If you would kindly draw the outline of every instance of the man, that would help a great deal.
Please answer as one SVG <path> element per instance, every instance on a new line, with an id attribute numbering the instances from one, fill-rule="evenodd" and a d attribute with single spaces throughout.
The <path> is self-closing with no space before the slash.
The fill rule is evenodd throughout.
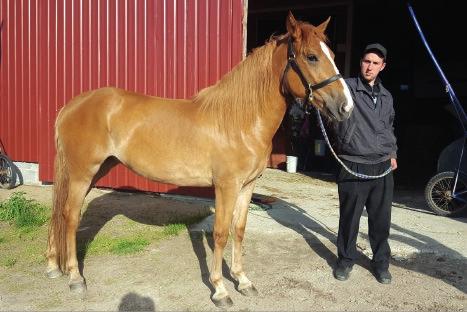
<path id="1" fill-rule="evenodd" d="M 360 61 L 360 73 L 358 77 L 346 79 L 354 100 L 355 106 L 349 119 L 334 124 L 339 156 L 350 170 L 366 175 L 373 176 L 381 174 L 391 167 L 394 171 L 397 167 L 397 148 L 393 125 L 394 117 L 393 98 L 389 91 L 384 88 L 378 75 L 386 67 L 387 50 L 380 44 L 376 43 L 367 45 Z M 339 228 L 337 242 L 338 256 L 337 265 L 334 271 L 335 278 L 342 281 L 347 280 L 358 255 L 356 247 L 360 218 L 365 206 L 368 215 L 369 237 L 371 247 L 373 252 L 372 265 L 373 274 L 380 283 L 389 284 L 392 278 L 389 270 L 390 248 L 388 242 L 389 232 L 391 221 L 391 210 L 394 184 L 392 172 L 381 178 L 366 179 L 358 178 L 341 167 L 337 177 L 340 208 Z"/>

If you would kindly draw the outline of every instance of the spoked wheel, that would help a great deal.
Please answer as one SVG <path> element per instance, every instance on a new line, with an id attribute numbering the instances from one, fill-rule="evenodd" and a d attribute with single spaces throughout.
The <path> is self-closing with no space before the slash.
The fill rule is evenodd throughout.
<path id="1" fill-rule="evenodd" d="M 11 161 L 7 156 L 3 155 L 0 154 L 0 187 L 6 189 L 10 189 L 14 187 L 16 183 L 16 174 L 15 169 L 12 162 Z"/>
<path id="2" fill-rule="evenodd" d="M 455 172 L 441 172 L 430 179 L 425 189 L 425 198 L 430 209 L 438 215 L 452 217 L 460 214 L 467 209 L 467 203 L 458 198 L 454 198 L 452 191 L 455 180 Z M 459 178 L 457 182 L 456 191 L 455 189 L 456 194 L 463 193 L 462 197 L 465 201 L 467 198 L 467 187 L 466 182 Z"/>

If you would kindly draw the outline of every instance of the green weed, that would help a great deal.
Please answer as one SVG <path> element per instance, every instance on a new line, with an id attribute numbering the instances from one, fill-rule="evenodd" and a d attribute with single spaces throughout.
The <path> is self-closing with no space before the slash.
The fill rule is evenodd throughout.
<path id="1" fill-rule="evenodd" d="M 132 221 L 127 224 L 127 229 L 132 227 L 133 235 L 126 235 L 117 237 L 102 233 L 96 236 L 93 240 L 82 245 L 79 251 L 80 254 L 101 254 L 110 253 L 120 255 L 125 255 L 135 253 L 142 251 L 152 242 L 161 240 L 173 236 L 179 235 L 182 231 L 186 229 L 186 225 L 177 223 L 167 225 L 162 227 L 142 227 Z"/>
<path id="2" fill-rule="evenodd" d="M 122 255 L 136 253 L 142 251 L 145 247 L 149 245 L 149 241 L 141 237 L 137 237 L 135 238 L 125 239 L 121 239 L 114 241 L 110 249 L 111 252 L 118 255 Z"/>
<path id="3" fill-rule="evenodd" d="M 2 261 L 3 266 L 10 268 L 14 266 L 16 264 L 17 260 L 16 258 L 10 257 L 5 259 Z"/>
<path id="4" fill-rule="evenodd" d="M 173 223 L 175 224 L 170 224 L 163 227 L 162 234 L 167 237 L 171 236 L 175 236 L 179 234 L 182 231 L 186 229 L 186 225 L 185 224 L 177 223 Z"/>
<path id="5" fill-rule="evenodd" d="M 119 255 L 123 255 L 135 253 L 142 251 L 147 246 L 150 244 L 149 240 L 143 238 L 139 236 L 135 237 L 126 237 L 116 238 L 102 235 L 96 237 L 92 242 L 88 242 L 84 248 L 86 253 L 95 254 L 111 253 Z"/>
<path id="6" fill-rule="evenodd" d="M 44 259 L 45 245 L 47 241 L 47 224 L 51 210 L 46 206 L 25 197 L 26 192 L 15 192 L 6 200 L 0 203 L 0 220 L 9 223 L 1 224 L 0 233 L 0 266 L 7 267 L 20 266 L 41 263 Z M 198 214 L 184 218 L 170 219 L 166 226 L 151 226 L 132 221 L 122 216 L 121 219 L 116 218 L 110 222 L 90 241 L 82 241 L 78 245 L 78 252 L 79 256 L 109 254 L 124 255 L 136 253 L 143 251 L 151 244 L 173 236 L 176 236 L 185 231 L 188 225 L 198 222 L 211 213 L 203 210 Z"/>
<path id="7" fill-rule="evenodd" d="M 10 197 L 10 198 L 0 203 L 0 221 L 7 221 L 13 224 L 18 228 L 23 228 L 29 232 L 28 228 L 34 227 L 38 227 L 46 223 L 48 219 L 48 209 L 45 205 L 41 204 L 34 200 L 27 199 L 24 192 L 14 192 Z"/>
<path id="8" fill-rule="evenodd" d="M 4 266 L 9 267 L 9 266 L 28 265 L 40 263 L 44 262 L 44 254 L 46 246 L 48 230 L 46 226 L 36 227 L 30 227 L 26 228 L 31 232 L 25 232 L 25 228 L 17 228 L 14 224 L 2 226 L 1 235 L 4 241 L 0 245 L 0 266 Z M 17 261 L 13 262 L 9 259 L 17 259 Z"/>

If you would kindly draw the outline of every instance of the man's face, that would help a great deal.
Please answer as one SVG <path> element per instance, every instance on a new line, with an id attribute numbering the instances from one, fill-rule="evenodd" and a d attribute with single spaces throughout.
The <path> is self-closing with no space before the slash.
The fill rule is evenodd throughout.
<path id="1" fill-rule="evenodd" d="M 384 69 L 386 64 L 383 59 L 379 55 L 375 53 L 370 52 L 365 54 L 361 60 L 361 75 L 369 84 L 373 84 L 374 81 L 380 72 Z"/>

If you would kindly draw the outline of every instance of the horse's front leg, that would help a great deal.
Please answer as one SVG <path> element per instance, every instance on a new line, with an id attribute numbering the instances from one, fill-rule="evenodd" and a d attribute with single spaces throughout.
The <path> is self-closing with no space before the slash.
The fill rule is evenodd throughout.
<path id="1" fill-rule="evenodd" d="M 242 252 L 242 244 L 245 232 L 248 210 L 255 184 L 256 181 L 254 181 L 243 187 L 238 198 L 233 217 L 231 228 L 231 232 L 233 236 L 231 273 L 232 277 L 239 282 L 238 287 L 238 291 L 244 295 L 249 296 L 257 295 L 257 291 L 253 284 L 247 277 L 243 269 Z"/>
<path id="2" fill-rule="evenodd" d="M 213 260 L 210 275 L 210 281 L 215 290 L 212 299 L 216 306 L 220 307 L 231 306 L 233 303 L 224 285 L 222 273 L 222 265 L 224 249 L 226 245 L 229 234 L 229 230 L 233 215 L 233 211 L 235 207 L 240 187 L 236 184 L 223 184 L 215 186 L 215 219 L 213 236 L 214 244 Z"/>

